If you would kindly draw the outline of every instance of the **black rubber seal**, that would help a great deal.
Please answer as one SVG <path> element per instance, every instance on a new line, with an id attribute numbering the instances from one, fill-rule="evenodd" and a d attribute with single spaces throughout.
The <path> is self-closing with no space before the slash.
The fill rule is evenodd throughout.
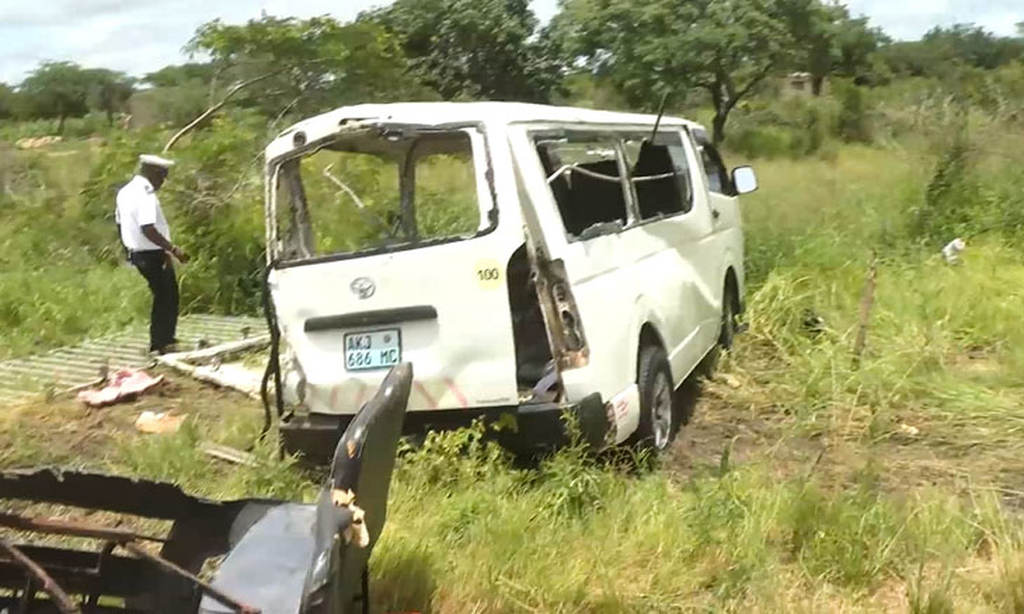
<path id="1" fill-rule="evenodd" d="M 316 317 L 307 319 L 304 324 L 304 332 L 311 332 L 360 327 L 394 324 L 405 322 L 437 319 L 437 311 L 432 305 L 404 307 Z"/>

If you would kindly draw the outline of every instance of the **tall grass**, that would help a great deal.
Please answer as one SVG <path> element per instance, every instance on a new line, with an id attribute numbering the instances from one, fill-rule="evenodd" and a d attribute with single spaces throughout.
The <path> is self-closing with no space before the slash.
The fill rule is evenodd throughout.
<path id="1" fill-rule="evenodd" d="M 951 574 L 956 566 L 977 563 L 980 548 L 1012 557 L 1020 550 L 1020 527 L 1008 524 L 999 503 L 991 497 L 968 501 L 947 493 L 927 490 L 894 499 L 868 471 L 849 485 L 823 484 L 810 472 L 781 479 L 762 463 L 722 471 L 709 469 L 675 481 L 658 472 L 634 472 L 588 461 L 578 448 L 565 449 L 532 470 L 514 470 L 496 450 L 466 444 L 475 437 L 473 430 L 431 437 L 423 449 L 405 455 L 396 474 L 390 520 L 373 562 L 376 600 L 385 610 L 594 612 L 707 610 L 808 611 L 889 611 L 956 598 L 1013 612 L 1016 566 L 993 574 L 981 590 L 971 582 L 940 584 L 933 580 L 935 569 Z M 892 584 L 908 587 L 892 593 Z"/>
<path id="2" fill-rule="evenodd" d="M 424 446 L 404 449 L 395 476 L 388 525 L 372 561 L 375 604 L 382 609 L 448 612 L 801 611 L 1020 612 L 1024 605 L 1024 526 L 1018 510 L 1024 494 L 1024 328 L 1019 323 L 1024 294 L 1021 218 L 1024 202 L 1017 121 L 930 98 L 926 108 L 950 113 L 896 115 L 892 102 L 914 90 L 873 101 L 876 144 L 838 144 L 830 154 L 757 160 L 761 191 L 743 200 L 747 239 L 749 332 L 722 362 L 723 376 L 709 383 L 677 451 L 687 462 L 670 457 L 652 470 L 592 457 L 572 446 L 526 470 L 483 439 L 480 427 L 428 437 Z M 41 189 L 39 199 L 0 201 L 16 224 L 0 228 L 1 288 L 15 288 L 16 299 L 0 296 L 4 349 L 30 346 L 33 333 L 56 321 L 61 335 L 104 319 L 123 300 L 122 312 L 139 311 L 145 301 L 141 282 L 132 293 L 130 269 L 75 267 L 76 262 L 113 261 L 101 248 L 102 221 L 109 191 L 133 155 L 129 143 L 115 143 L 90 175 L 87 198 L 76 206 L 36 159 L 15 175 L 16 186 Z M 89 452 L 87 460 L 117 471 L 172 480 L 212 497 L 255 493 L 308 498 L 312 481 L 264 443 L 256 447 L 261 466 L 227 472 L 196 450 L 200 434 L 241 447 L 257 435 L 258 409 L 234 413 L 238 400 L 199 411 L 196 392 L 187 401 L 194 416 L 183 431 L 169 438 L 133 438 Z M 217 158 L 244 148 L 251 137 L 227 132 L 197 136 L 197 149 L 183 157 L 188 182 L 166 192 L 172 214 L 209 222 L 184 229 L 182 238 L 204 255 L 197 268 L 195 292 L 214 292 L 203 306 L 247 305 L 245 283 L 230 274 L 252 251 L 259 203 L 223 198 L 228 192 L 255 198 L 260 188 L 245 160 L 230 158 L 228 178 L 213 173 Z M 23 435 L 35 419 L 56 427 L 67 417 L 50 407 L 22 421 L 16 413 L 0 417 L 0 463 L 51 457 L 67 462 L 70 447 L 33 445 Z M 864 355 L 854 361 L 853 346 L 869 262 L 877 256 L 877 282 Z M 969 242 L 961 265 L 948 265 L 938 253 L 944 243 L 958 235 Z M 91 238 L 81 250 L 61 251 L 79 227 Z M 104 283 L 123 290 L 77 300 L 73 292 L 99 292 Z M 757 152 L 732 152 L 733 162 Z M 951 139 L 962 126 L 964 141 Z"/>
<path id="3" fill-rule="evenodd" d="M 112 222 L 85 215 L 81 209 L 78 192 L 95 157 L 93 146 L 87 143 L 71 143 L 53 150 L 21 152 L 8 158 L 9 163 L 0 174 L 6 188 L 0 193 L 0 359 L 25 354 L 115 330 L 138 320 L 148 309 L 148 293 L 137 272 L 117 265 L 116 233 Z"/>

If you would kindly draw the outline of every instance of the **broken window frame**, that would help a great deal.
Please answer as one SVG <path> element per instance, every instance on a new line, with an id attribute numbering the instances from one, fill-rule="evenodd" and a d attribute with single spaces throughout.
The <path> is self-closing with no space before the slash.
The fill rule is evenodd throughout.
<path id="1" fill-rule="evenodd" d="M 584 235 L 573 235 L 566 229 L 557 198 L 550 188 L 551 181 L 572 167 L 565 164 L 549 175 L 539 159 L 553 204 L 562 223 L 562 231 L 567 242 L 588 241 L 596 237 L 619 233 L 648 224 L 687 215 L 694 210 L 696 203 L 696 189 L 694 164 L 701 164 L 700 149 L 695 149 L 696 157 L 692 156 L 688 146 L 689 136 L 682 127 L 671 126 L 658 130 L 655 136 L 656 145 L 660 138 L 678 139 L 679 145 L 683 150 L 686 163 L 687 181 L 690 185 L 689 200 L 680 200 L 683 207 L 681 211 L 645 218 L 640 215 L 639 199 L 635 189 L 635 179 L 629 171 L 629 164 L 625 149 L 625 140 L 650 139 L 650 130 L 640 127 L 602 127 L 591 129 L 575 126 L 527 130 L 527 137 L 535 151 L 539 139 L 565 138 L 569 134 L 586 135 L 595 139 L 604 138 L 614 142 L 620 175 L 618 179 L 625 194 L 627 219 L 625 224 L 620 228 Z"/>
<path id="2" fill-rule="evenodd" d="M 701 129 L 688 131 L 695 150 L 698 164 L 706 186 L 709 193 L 727 197 L 733 197 L 737 195 L 727 168 L 724 161 L 705 130 Z M 712 163 L 720 170 L 716 173 L 719 184 L 719 189 L 713 189 L 711 175 L 708 171 L 705 153 Z"/>
<path id="3" fill-rule="evenodd" d="M 636 223 L 629 226 L 631 228 L 687 215 L 694 210 L 696 202 L 693 161 L 687 147 L 687 138 L 680 129 L 658 130 L 654 138 L 654 144 L 669 147 L 678 144 L 682 151 L 685 162 L 685 180 L 689 187 L 687 197 L 679 200 L 682 209 L 669 213 L 662 213 L 658 215 L 644 218 L 641 213 L 639 196 L 636 192 L 635 187 L 636 182 L 652 176 L 634 177 L 629 173 L 630 185 L 636 212 Z M 623 151 L 625 154 L 625 140 L 650 140 L 650 133 L 632 132 L 622 131 L 622 138 Z M 663 174 L 674 176 L 679 182 L 679 175 L 673 167 L 673 172 Z M 678 140 L 678 143 L 658 143 L 666 138 L 672 141 Z M 629 168 L 628 157 L 625 162 Z M 683 186 L 679 186 L 681 192 Z"/>
<path id="4" fill-rule="evenodd" d="M 545 182 L 561 223 L 562 231 L 567 242 L 572 243 L 591 240 L 603 236 L 618 234 L 638 224 L 639 215 L 631 183 L 627 181 L 628 171 L 620 130 L 603 127 L 595 129 L 574 126 L 563 128 L 552 128 L 528 130 L 527 136 L 535 153 L 540 139 L 570 139 L 570 135 L 579 138 L 584 136 L 592 140 L 576 142 L 588 142 L 596 144 L 606 144 L 601 141 L 606 140 L 608 146 L 614 148 L 616 164 L 619 174 L 617 180 L 623 193 L 626 218 L 621 226 L 608 222 L 587 227 L 579 234 L 573 234 L 567 229 L 558 200 L 551 188 L 551 181 L 573 168 L 573 165 L 563 165 L 551 173 L 547 173 L 538 155 L 538 162 L 544 172 Z M 611 177 L 592 172 L 585 172 L 589 176 L 602 175 L 598 178 L 607 178 L 611 184 Z M 586 232 L 592 228 L 598 228 L 593 232 Z"/>
<path id="5" fill-rule="evenodd" d="M 499 220 L 498 199 L 494 184 L 494 172 L 487 132 L 482 123 L 461 123 L 433 125 L 404 124 L 375 122 L 347 122 L 343 120 L 339 131 L 295 149 L 268 162 L 265 213 L 267 260 L 279 269 L 352 259 L 429 247 L 479 238 L 496 230 Z M 345 252 L 318 254 L 302 258 L 280 259 L 283 247 L 278 220 L 279 181 L 282 169 L 287 163 L 310 156 L 334 142 L 350 138 L 364 132 L 387 138 L 389 134 L 419 138 L 432 135 L 461 132 L 468 138 L 473 167 L 479 217 L 478 230 L 473 234 L 412 241 Z M 408 161 L 396 164 L 400 177 L 400 192 L 403 203 L 401 215 L 414 215 L 414 210 L 404 211 L 404 204 L 406 190 L 402 183 L 406 178 L 402 169 Z M 415 150 L 414 144 L 406 155 Z"/>

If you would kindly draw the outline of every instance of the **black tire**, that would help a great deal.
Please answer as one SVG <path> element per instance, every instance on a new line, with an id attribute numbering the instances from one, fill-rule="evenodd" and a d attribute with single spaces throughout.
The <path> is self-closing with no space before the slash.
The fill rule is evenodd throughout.
<path id="1" fill-rule="evenodd" d="M 725 350 L 731 349 L 733 345 L 736 332 L 736 321 L 737 315 L 735 307 L 736 301 L 735 293 L 728 284 L 726 286 L 723 295 L 723 299 L 721 311 L 721 319 L 718 343 L 718 347 Z"/>
<path id="2" fill-rule="evenodd" d="M 641 348 L 638 364 L 637 382 L 640 402 L 640 415 L 638 427 L 633 439 L 634 444 L 641 448 L 658 453 L 668 449 L 679 427 L 679 418 L 676 409 L 674 389 L 667 357 L 661 347 L 649 346 Z"/>
<path id="3" fill-rule="evenodd" d="M 730 285 L 726 284 L 723 295 L 719 333 L 716 344 L 708 353 L 699 367 L 705 377 L 712 378 L 720 360 L 722 352 L 732 349 L 736 332 L 736 320 L 737 316 L 735 307 L 736 303 L 735 292 Z"/>

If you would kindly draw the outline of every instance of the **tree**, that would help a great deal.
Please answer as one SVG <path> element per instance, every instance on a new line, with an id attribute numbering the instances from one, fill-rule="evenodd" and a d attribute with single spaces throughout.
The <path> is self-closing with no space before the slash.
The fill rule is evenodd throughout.
<path id="1" fill-rule="evenodd" d="M 871 66 L 870 56 L 880 44 L 889 40 L 880 29 L 869 27 L 867 18 L 852 18 L 844 5 L 824 3 L 819 0 L 779 0 L 779 6 L 787 22 L 794 44 L 794 66 L 810 73 L 812 80 L 812 91 L 815 96 L 820 95 L 825 78 L 833 73 L 863 81 Z"/>
<path id="2" fill-rule="evenodd" d="M 537 37 L 538 21 L 529 7 L 529 0 L 398 0 L 389 7 L 362 15 L 359 20 L 380 24 L 397 37 L 410 63 L 411 73 L 418 79 L 432 87 L 446 99 L 485 99 L 547 102 L 562 80 L 558 65 L 545 48 L 545 41 Z"/>
<path id="3" fill-rule="evenodd" d="M 208 54 L 212 59 L 211 104 L 237 84 L 251 82 L 255 85 L 239 98 L 241 105 L 257 107 L 267 115 L 276 115 L 292 110 L 305 114 L 327 110 L 347 103 L 386 100 L 396 97 L 423 97 L 423 89 L 404 76 L 405 61 L 395 40 L 381 28 L 369 23 L 342 24 L 326 15 L 305 20 L 264 16 L 241 25 L 229 25 L 216 20 L 200 26 L 186 48 L 189 52 Z"/>
<path id="4" fill-rule="evenodd" d="M 216 88 L 212 86 L 216 67 L 210 62 L 166 66 L 144 76 L 142 81 L 153 86 L 135 94 L 131 101 L 133 121 L 140 125 L 166 123 L 173 125 L 183 125 L 199 115 L 212 103 L 211 98 L 217 94 Z"/>
<path id="5" fill-rule="evenodd" d="M 838 49 L 838 56 L 833 68 L 835 73 L 852 79 L 858 83 L 876 79 L 875 68 L 873 61 L 873 55 L 879 48 L 892 42 L 882 29 L 875 27 L 869 27 L 867 17 L 843 20 L 838 30 L 836 42 Z"/>
<path id="6" fill-rule="evenodd" d="M 17 94 L 13 88 L 4 83 L 0 83 L 0 119 L 8 119 L 14 116 L 17 109 L 17 102 L 16 100 Z"/>
<path id="7" fill-rule="evenodd" d="M 794 42 L 793 62 L 795 68 L 808 72 L 811 76 L 812 93 L 816 96 L 820 95 L 824 80 L 831 72 L 839 56 L 839 51 L 837 43 L 838 24 L 848 16 L 844 6 L 822 4 L 819 0 L 778 0 L 780 9 Z"/>
<path id="8" fill-rule="evenodd" d="M 85 71 L 89 83 L 87 103 L 90 109 L 105 112 L 108 124 L 112 126 L 114 113 L 125 110 L 128 100 L 134 91 L 134 80 L 123 73 L 105 69 L 89 69 Z"/>
<path id="9" fill-rule="evenodd" d="M 664 93 L 676 100 L 683 100 L 690 89 L 699 88 L 707 92 L 714 107 L 713 137 L 716 144 L 724 140 L 727 117 L 740 100 L 747 96 L 774 71 L 793 60 L 792 34 L 776 0 L 566 0 L 555 24 L 570 53 L 582 59 L 590 70 L 608 74 L 619 86 L 633 104 L 653 110 Z"/>
<path id="10" fill-rule="evenodd" d="M 922 38 L 922 43 L 935 49 L 941 57 L 960 60 L 971 66 L 990 69 L 997 67 L 1009 60 L 1007 53 L 1008 49 L 1001 39 L 973 24 L 956 24 L 947 29 L 937 26 L 928 31 Z"/>
<path id="11" fill-rule="evenodd" d="M 915 75 L 940 76 L 947 74 L 952 65 L 959 64 L 982 69 L 993 69 L 1020 58 L 1024 58 L 1024 40 L 1019 38 L 999 37 L 972 24 L 956 24 L 948 28 L 936 27 L 927 32 L 920 41 L 894 43 L 881 49 L 881 55 L 893 72 Z"/>
<path id="12" fill-rule="evenodd" d="M 44 62 L 21 83 L 19 91 L 34 116 L 54 118 L 58 119 L 57 131 L 62 133 L 66 117 L 85 115 L 88 109 L 87 101 L 90 83 L 88 72 L 73 62 Z"/>
<path id="13" fill-rule="evenodd" d="M 197 83 L 207 84 L 213 79 L 215 68 L 211 63 L 187 63 L 180 65 L 170 65 L 145 75 L 143 81 L 155 87 L 174 87 Z"/>
<path id="14" fill-rule="evenodd" d="M 867 74 L 872 70 L 871 54 L 882 44 L 890 41 L 880 29 L 869 27 L 867 17 L 851 18 L 846 7 L 839 4 L 824 3 L 820 0 L 778 0 L 780 9 L 786 20 L 794 45 L 794 67 L 810 73 L 812 80 L 812 91 L 814 95 L 820 95 L 825 78 L 832 74 L 838 74 L 860 82 L 868 80 Z"/>

